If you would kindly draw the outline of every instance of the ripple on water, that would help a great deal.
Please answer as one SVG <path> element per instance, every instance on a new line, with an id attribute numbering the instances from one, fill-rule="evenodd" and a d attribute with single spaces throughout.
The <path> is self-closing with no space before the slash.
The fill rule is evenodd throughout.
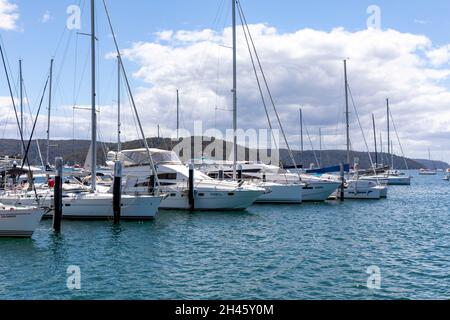
<path id="1" fill-rule="evenodd" d="M 44 221 L 31 240 L 1 240 L 0 299 L 442 299 L 450 298 L 450 259 L 448 254 L 450 246 L 450 185 L 436 177 L 415 177 L 411 187 L 393 187 L 389 189 L 389 199 L 380 201 L 353 201 L 287 206 L 257 205 L 242 213 L 188 213 L 172 211 L 162 212 L 155 221 L 143 223 L 125 222 L 118 228 L 107 222 L 63 222 L 62 236 L 54 236 L 51 231 L 51 221 Z M 82 291 L 69 291 L 66 286 L 67 268 L 70 264 L 80 266 L 82 274 Z M 368 290 L 368 266 L 378 266 L 381 270 L 381 290 Z"/>

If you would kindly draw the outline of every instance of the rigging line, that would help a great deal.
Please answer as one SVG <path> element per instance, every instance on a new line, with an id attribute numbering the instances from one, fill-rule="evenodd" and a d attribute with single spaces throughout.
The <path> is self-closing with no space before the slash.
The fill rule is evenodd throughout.
<path id="1" fill-rule="evenodd" d="M 236 0 L 237 4 L 238 4 L 238 8 L 241 13 L 251 41 L 253 48 L 260 70 L 263 79 L 265 84 L 266 89 L 274 110 L 276 116 L 285 142 L 288 149 L 291 160 L 297 170 L 297 165 L 291 148 L 290 147 L 289 143 L 278 112 L 271 92 L 263 68 L 254 42 L 244 13 L 241 5 L 240 1 Z"/>
<path id="2" fill-rule="evenodd" d="M 61 63 L 59 70 L 56 75 L 55 82 L 55 84 L 59 84 L 61 80 L 62 73 L 64 69 L 67 59 L 68 53 L 73 35 L 75 33 L 71 32 L 69 35 L 69 38 L 66 44 L 63 55 L 61 61 L 60 59 Z"/>
<path id="3" fill-rule="evenodd" d="M 18 115 L 13 93 L 9 76 L 6 63 L 5 58 L 3 51 L 3 45 L 0 45 L 0 51 L 4 69 L 6 78 L 7 79 L 8 87 L 10 94 L 10 96 L 14 110 L 16 121 L 16 123 L 20 129 L 19 131 L 23 149 L 25 150 L 25 145 L 22 128 L 20 128 L 20 121 Z M 23 160 L 22 165 L 23 166 L 25 162 L 27 163 L 29 171 L 31 172 L 31 167 L 29 162 L 27 153 L 26 153 Z M 37 198 L 37 192 L 34 185 L 33 181 L 30 181 L 31 185 L 35 192 L 36 200 Z"/>
<path id="4" fill-rule="evenodd" d="M 311 137 L 309 133 L 308 127 L 304 120 L 304 127 L 307 134 L 307 136 L 311 146 L 315 160 L 318 167 L 319 169 L 320 167 L 319 161 L 318 159 L 315 148 L 314 147 Z"/>
<path id="5" fill-rule="evenodd" d="M 26 88 L 25 81 L 23 83 L 23 87 L 25 95 L 29 113 L 31 118 L 30 119 L 31 124 L 33 125 L 34 122 L 37 121 L 37 116 L 36 119 L 33 119 L 33 113 L 30 106 L 28 95 Z M 36 145 L 38 154 L 42 167 L 45 167 L 42 155 L 41 149 L 39 143 L 39 139 L 36 139 Z M 45 85 L 47 84 L 48 80 L 47 80 L 46 84 L 42 87 L 41 91 L 45 92 Z M 47 74 L 47 79 L 49 76 L 49 74 Z"/>
<path id="6" fill-rule="evenodd" d="M 405 165 L 407 170 L 409 170 L 409 168 L 405 155 L 403 147 L 399 136 L 395 122 L 390 108 L 389 112 L 390 112 L 391 121 L 393 125 L 394 129 L 395 130 L 398 141 L 402 155 L 404 159 Z"/>
<path id="7" fill-rule="evenodd" d="M 143 128 L 141 123 L 136 105 L 131 91 L 131 87 L 129 81 L 122 59 L 122 56 L 118 44 L 112 23 L 106 3 L 106 0 L 102 0 L 109 25 L 111 33 L 113 37 L 114 43 L 117 53 L 118 58 L 120 63 L 124 79 L 132 102 L 132 106 L 134 110 L 137 122 L 138 122 L 140 131 L 144 142 L 145 146 L 150 162 L 151 173 L 153 173 L 155 180 L 156 186 L 160 186 L 158 175 L 151 155 Z"/>
<path id="8" fill-rule="evenodd" d="M 89 51 L 86 52 L 86 57 L 83 69 L 80 80 L 77 92 L 76 93 L 75 101 L 74 103 L 74 107 L 77 105 L 79 97 L 81 93 L 82 85 L 84 84 L 83 82 L 86 72 L 89 60 Z"/>
<path id="9" fill-rule="evenodd" d="M 248 39 L 246 31 L 244 27 L 244 23 L 242 19 L 241 13 L 239 11 L 239 15 L 241 19 L 242 25 L 243 30 L 247 45 L 253 68 L 254 73 L 257 83 L 259 90 L 259 91 L 264 108 L 265 112 L 268 122 L 268 124 L 272 133 L 274 139 L 275 141 L 275 137 L 273 133 L 273 128 L 268 111 L 266 102 L 262 89 L 258 73 L 255 64 L 254 60 Z"/>
<path id="10" fill-rule="evenodd" d="M 242 27 L 246 42 L 249 53 L 251 60 L 254 73 L 257 83 L 262 102 L 264 108 L 268 123 L 275 147 L 276 150 L 279 150 L 279 147 L 277 143 L 273 128 L 272 123 L 270 119 L 266 102 L 257 70 L 254 59 L 251 49 L 246 30 L 244 26 L 244 23 L 243 18 L 240 11 L 239 10 L 239 14 L 242 25 Z M 286 181 L 287 183 L 287 177 L 285 174 Z M 281 166 L 283 169 L 283 165 L 281 162 Z"/>
<path id="11" fill-rule="evenodd" d="M 16 83 L 14 79 L 14 73 L 12 72 L 11 65 L 10 63 L 7 55 L 5 51 L 5 56 L 4 58 L 6 62 L 7 67 L 9 72 L 9 76 L 12 78 L 11 82 L 13 85 L 14 91 L 16 96 L 18 96 L 18 87 L 17 89 Z M 4 40 L 3 42 L 3 38 L 0 33 L 0 46 L 5 47 Z M 19 82 L 18 80 L 17 83 Z"/>
<path id="12" fill-rule="evenodd" d="M 335 137 L 342 137 L 343 135 L 343 126 L 344 122 L 343 119 L 345 112 L 346 111 L 342 109 L 345 109 L 343 105 L 341 105 L 341 108 L 336 108 L 338 113 L 337 117 L 337 121 L 335 129 Z M 336 96 L 336 101 L 343 101 L 344 99 L 345 93 L 342 91 L 345 91 L 345 88 L 342 88 L 340 84 L 339 87 L 339 93 L 337 97 Z M 339 139 L 335 139 L 335 148 L 336 150 L 340 149 L 340 146 Z M 344 81 L 344 76 L 342 73 L 338 73 L 340 74 L 340 79 L 339 83 L 343 83 Z"/>
<path id="13" fill-rule="evenodd" d="M 349 83 L 347 83 L 348 88 L 350 96 L 355 113 L 363 138 L 366 148 L 370 161 L 372 168 L 375 174 L 376 177 L 377 175 L 376 168 L 375 168 L 368 144 L 365 136 L 364 132 L 356 106 L 352 92 Z M 379 183 L 378 179 L 377 177 L 377 182 Z"/>
<path id="14" fill-rule="evenodd" d="M 75 105 L 76 95 L 76 87 L 77 79 L 78 73 L 77 75 L 78 61 L 78 46 L 79 36 L 77 33 L 76 37 L 75 44 L 74 70 L 73 89 L 73 94 L 72 92 L 73 98 L 73 105 Z"/>
<path id="15" fill-rule="evenodd" d="M 27 146 L 25 150 L 26 150 L 24 158 L 27 158 L 28 156 L 29 151 L 33 136 L 34 135 L 36 126 L 41 109 L 45 94 L 47 90 L 47 87 L 49 82 L 50 76 L 48 76 L 45 85 L 40 101 L 36 116 L 35 120 L 33 121 L 33 125 L 29 140 Z M 22 162 L 21 170 L 23 170 L 25 163 L 25 161 Z"/>
<path id="16" fill-rule="evenodd" d="M 56 57 L 60 47 L 62 43 L 62 41 L 67 31 L 67 27 L 65 25 L 57 43 L 57 45 L 54 52 L 53 57 Z M 84 6 L 81 6 L 81 2 L 82 0 L 79 0 L 78 3 L 78 7 L 81 7 L 81 12 L 83 13 L 84 12 L 85 4 L 85 0 L 83 0 L 83 5 Z M 73 33 L 73 30 L 69 31 L 72 33 Z"/>
<path id="17" fill-rule="evenodd" d="M 133 111 L 131 98 L 129 93 L 128 90 L 125 90 L 128 100 L 128 106 L 130 107 L 131 111 L 131 117 L 134 125 L 133 127 L 135 130 L 136 135 L 136 139 L 140 140 L 139 139 L 140 133 L 139 134 L 138 125 L 136 119 L 135 114 Z M 145 148 L 145 144 L 141 141 L 140 142 L 140 146 L 144 148 Z M 124 128 L 122 126 L 122 131 L 125 132 Z"/>
<path id="18" fill-rule="evenodd" d="M 8 113 L 6 118 L 5 121 L 3 128 L 2 138 L 6 137 L 5 136 L 7 127 L 9 122 L 11 111 L 10 107 L 9 109 L 8 107 Z"/>

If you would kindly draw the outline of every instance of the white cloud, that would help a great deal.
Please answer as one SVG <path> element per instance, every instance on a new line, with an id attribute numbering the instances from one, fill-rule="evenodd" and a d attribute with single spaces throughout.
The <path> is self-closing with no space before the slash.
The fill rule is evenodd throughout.
<path id="1" fill-rule="evenodd" d="M 19 18 L 18 7 L 16 4 L 12 3 L 8 0 L 0 0 L 0 30 L 13 30 L 17 29 L 17 22 Z"/>
<path id="2" fill-rule="evenodd" d="M 441 66 L 450 62 L 450 45 L 446 45 L 436 49 L 428 51 L 427 53 L 427 57 L 429 58 L 431 63 L 435 66 Z"/>
<path id="3" fill-rule="evenodd" d="M 271 26 L 259 24 L 250 26 L 273 96 L 291 143 L 297 148 L 299 125 L 298 107 L 303 106 L 305 120 L 313 140 L 318 149 L 318 130 L 322 127 L 324 148 L 344 148 L 344 109 L 343 58 L 350 58 L 348 64 L 349 80 L 368 143 L 372 146 L 371 113 L 376 115 L 378 129 L 383 131 L 384 143 L 386 147 L 385 98 L 389 97 L 400 136 L 407 156 L 427 158 L 427 148 L 438 151 L 435 156 L 450 162 L 450 147 L 447 140 L 450 135 L 450 97 L 449 84 L 450 68 L 436 52 L 443 48 L 435 48 L 428 37 L 391 30 L 366 30 L 351 32 L 338 28 L 327 32 L 310 29 L 304 29 L 289 33 L 281 33 Z M 156 135 L 156 125 L 160 124 L 164 135 L 176 126 L 176 88 L 181 91 L 182 127 L 191 130 L 193 121 L 202 119 L 204 130 L 216 127 L 223 130 L 232 127 L 232 116 L 230 112 L 215 109 L 230 109 L 232 105 L 231 50 L 221 45 L 231 43 L 231 29 L 227 28 L 219 32 L 209 30 L 185 31 L 160 31 L 154 42 L 138 42 L 123 51 L 125 58 L 138 66 L 132 76 L 140 80 L 144 85 L 133 89 L 146 134 L 150 136 Z M 244 38 L 239 32 L 238 45 L 238 121 L 240 128 L 268 128 Z M 104 106 L 99 116 L 99 126 L 105 140 L 114 140 L 116 129 L 116 112 L 114 106 Z M 61 137 L 72 138 L 72 110 L 67 106 L 67 116 L 56 116 L 54 133 Z M 124 140 L 139 138 L 129 107 L 123 106 Z M 365 150 L 363 139 L 354 112 L 351 108 L 351 141 L 354 149 Z M 89 139 L 89 113 L 81 112 L 77 114 L 77 137 Z M 394 149 L 399 153 L 394 133 Z"/>
<path id="4" fill-rule="evenodd" d="M 418 19 L 414 19 L 414 23 L 424 25 L 428 24 L 429 22 L 425 20 Z"/>
<path id="5" fill-rule="evenodd" d="M 167 30 L 163 31 L 154 33 L 158 40 L 163 41 L 170 41 L 172 38 L 174 32 L 171 30 Z"/>
<path id="6" fill-rule="evenodd" d="M 47 23 L 52 18 L 50 12 L 47 10 L 42 17 L 41 22 L 43 23 Z"/>
<path id="7" fill-rule="evenodd" d="M 429 145 L 444 150 L 446 159 L 450 161 L 450 149 L 446 140 L 450 134 L 450 92 L 445 84 L 450 74 L 450 69 L 441 67 L 449 58 L 435 48 L 426 36 L 398 32 L 394 30 L 365 30 L 351 33 L 339 27 L 329 32 L 306 29 L 291 33 L 278 33 L 275 28 L 258 23 L 251 28 L 274 97 L 291 141 L 296 146 L 298 142 L 298 107 L 303 104 L 305 118 L 311 127 L 311 133 L 316 135 L 320 126 L 325 132 L 325 146 L 342 148 L 344 143 L 342 120 L 343 104 L 343 59 L 349 57 L 349 80 L 368 139 L 371 126 L 370 117 L 373 112 L 377 116 L 380 130 L 385 126 L 385 98 L 390 96 L 393 112 L 408 156 L 424 156 Z M 209 30 L 160 32 L 159 40 L 164 39 L 168 43 L 152 42 L 139 42 L 124 51 L 126 58 L 136 63 L 139 67 L 134 76 L 144 81 L 149 87 L 137 89 L 136 99 L 141 107 L 147 123 L 163 123 L 173 128 L 175 121 L 175 91 L 178 87 L 182 93 L 184 115 L 188 128 L 194 120 L 203 120 L 209 128 L 216 125 L 222 129 L 231 127 L 231 113 L 216 111 L 214 107 L 231 108 L 231 51 L 219 45 L 231 43 L 231 29 L 227 28 L 220 33 Z M 239 124 L 243 127 L 267 128 L 267 124 L 257 88 L 244 38 L 240 34 L 238 41 Z M 355 116 L 352 111 L 352 141 L 355 149 L 365 149 Z"/>

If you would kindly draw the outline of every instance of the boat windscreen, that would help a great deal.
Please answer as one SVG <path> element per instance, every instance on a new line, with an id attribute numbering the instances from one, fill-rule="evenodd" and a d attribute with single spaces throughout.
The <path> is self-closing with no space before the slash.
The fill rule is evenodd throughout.
<path id="1" fill-rule="evenodd" d="M 122 160 L 124 160 L 126 164 L 133 165 L 148 165 L 149 163 L 147 151 L 143 150 L 137 151 L 123 151 L 122 154 L 124 156 Z M 156 152 L 152 151 L 151 154 L 154 164 L 168 163 L 173 164 L 182 164 L 175 152 L 171 151 L 158 151 Z"/>

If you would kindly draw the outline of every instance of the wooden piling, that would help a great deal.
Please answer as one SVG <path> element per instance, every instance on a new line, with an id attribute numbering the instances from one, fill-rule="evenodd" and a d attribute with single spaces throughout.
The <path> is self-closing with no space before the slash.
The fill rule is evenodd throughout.
<path id="1" fill-rule="evenodd" d="M 340 201 L 344 202 L 344 197 L 345 179 L 345 167 L 343 163 L 341 163 L 340 166 L 340 175 L 341 179 L 340 196 Z"/>
<path id="2" fill-rule="evenodd" d="M 122 190 L 121 186 L 122 180 L 122 164 L 119 160 L 115 162 L 114 170 L 114 174 L 113 195 L 113 204 L 114 220 L 114 224 L 118 224 L 120 223 L 121 215 L 121 196 Z"/>
<path id="3" fill-rule="evenodd" d="M 191 163 L 189 166 L 189 175 L 188 188 L 189 206 L 192 211 L 195 209 L 195 199 L 194 180 L 194 167 Z"/>
<path id="4" fill-rule="evenodd" d="M 53 230 L 58 233 L 61 231 L 61 224 L 63 212 L 62 193 L 63 166 L 63 158 L 56 158 L 55 160 L 56 172 L 54 190 L 54 205 L 53 226 Z"/>

